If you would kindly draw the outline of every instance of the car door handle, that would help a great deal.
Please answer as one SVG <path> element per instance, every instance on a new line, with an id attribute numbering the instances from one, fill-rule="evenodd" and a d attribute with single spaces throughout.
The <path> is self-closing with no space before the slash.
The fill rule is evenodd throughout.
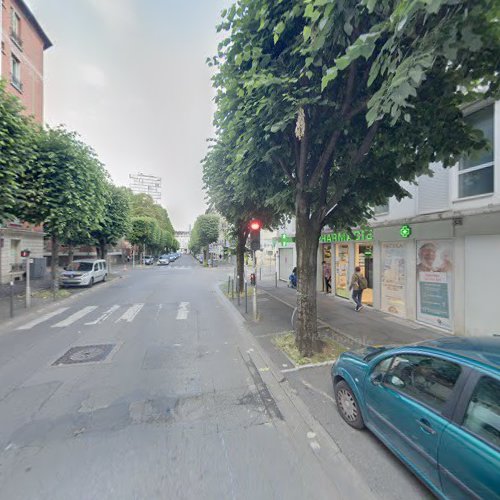
<path id="1" fill-rule="evenodd" d="M 423 418 L 421 419 L 417 419 L 417 422 L 422 430 L 427 433 L 433 435 L 437 434 L 436 433 L 436 432 L 432 427 L 428 421 L 429 420 L 427 420 Z"/>

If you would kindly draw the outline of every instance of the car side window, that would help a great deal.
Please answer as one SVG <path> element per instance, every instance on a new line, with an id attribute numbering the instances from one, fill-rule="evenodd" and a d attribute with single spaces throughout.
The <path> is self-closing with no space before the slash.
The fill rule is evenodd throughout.
<path id="1" fill-rule="evenodd" d="M 438 411 L 442 409 L 450 397 L 461 372 L 461 366 L 449 361 L 425 355 L 404 354 L 395 357 L 393 362 L 384 380 L 385 384 L 393 387 L 399 391 L 412 397 Z"/>
<path id="2" fill-rule="evenodd" d="M 103 270 L 103 265 L 100 261 L 99 263 L 99 269 L 102 270 Z"/>
<path id="3" fill-rule="evenodd" d="M 101 262 L 103 270 L 106 270 L 106 262 L 102 262 L 102 264 Z"/>
<path id="4" fill-rule="evenodd" d="M 479 381 L 473 393 L 465 414 L 463 423 L 463 427 L 490 443 L 500 448 L 500 381 L 496 380 L 491 377 L 483 376 Z"/>
<path id="5" fill-rule="evenodd" d="M 393 357 L 388 358 L 384 359 L 377 364 L 373 369 L 370 375 L 370 380 L 373 383 L 381 383 L 384 376 L 391 365 Z"/>
<path id="6" fill-rule="evenodd" d="M 93 268 L 95 272 L 96 271 L 98 270 L 98 263 L 95 263 Z"/>

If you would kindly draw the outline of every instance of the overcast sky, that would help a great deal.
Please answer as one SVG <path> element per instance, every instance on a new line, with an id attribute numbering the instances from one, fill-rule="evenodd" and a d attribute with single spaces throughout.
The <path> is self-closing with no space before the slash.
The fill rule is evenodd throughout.
<path id="1" fill-rule="evenodd" d="M 29 0 L 27 2 L 54 45 L 45 54 L 45 121 L 51 125 L 63 124 L 80 133 L 84 140 L 95 149 L 117 185 L 128 185 L 128 174 L 140 172 L 162 176 L 162 205 L 166 207 L 176 230 L 186 230 L 206 208 L 202 186 L 200 161 L 206 153 L 206 139 L 213 135 L 212 122 L 214 93 L 211 87 L 211 71 L 205 63 L 207 57 L 215 54 L 217 44 L 220 38 L 215 29 L 222 9 L 231 4 L 229 0 Z"/>

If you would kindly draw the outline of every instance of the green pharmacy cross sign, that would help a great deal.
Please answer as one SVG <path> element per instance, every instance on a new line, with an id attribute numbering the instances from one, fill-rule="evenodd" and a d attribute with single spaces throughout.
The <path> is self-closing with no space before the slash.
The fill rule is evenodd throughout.
<path id="1" fill-rule="evenodd" d="M 280 243 L 282 246 L 286 246 L 289 243 L 291 243 L 295 241 L 295 238 L 293 237 L 287 236 L 286 234 L 282 234 L 279 239 Z"/>
<path id="2" fill-rule="evenodd" d="M 408 225 L 402 225 L 400 229 L 400 235 L 404 238 L 408 238 L 411 236 L 412 232 L 411 227 Z"/>

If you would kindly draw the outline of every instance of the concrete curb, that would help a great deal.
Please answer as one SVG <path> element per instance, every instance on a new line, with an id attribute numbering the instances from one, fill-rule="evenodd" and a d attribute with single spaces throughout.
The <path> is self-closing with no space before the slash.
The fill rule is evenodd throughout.
<path id="1" fill-rule="evenodd" d="M 3 322 L 0 327 L 0 335 L 7 333 L 20 324 L 34 319 L 41 314 L 49 312 L 56 309 L 62 305 L 73 300 L 89 295 L 97 289 L 93 287 L 92 288 L 83 290 L 80 292 L 43 305 L 25 313 L 8 320 L 7 322 Z M 104 282 L 99 283 L 93 286 L 98 286 L 99 291 L 100 289 L 107 288 L 113 284 L 118 280 L 126 278 L 129 276 L 117 275 L 117 276 Z"/>
<path id="2" fill-rule="evenodd" d="M 245 352 L 254 362 L 264 382 L 277 403 L 284 417 L 284 421 L 276 420 L 274 424 L 278 427 L 286 426 L 287 432 L 294 441 L 306 446 L 311 450 L 335 488 L 331 493 L 333 498 L 344 498 L 348 500 L 377 498 L 361 476 L 343 454 L 337 444 L 326 430 L 314 417 L 307 406 L 297 395 L 295 391 L 246 326 L 246 321 L 216 285 L 214 289 L 221 302 L 238 325 L 240 333 L 246 344 L 252 346 Z"/>

